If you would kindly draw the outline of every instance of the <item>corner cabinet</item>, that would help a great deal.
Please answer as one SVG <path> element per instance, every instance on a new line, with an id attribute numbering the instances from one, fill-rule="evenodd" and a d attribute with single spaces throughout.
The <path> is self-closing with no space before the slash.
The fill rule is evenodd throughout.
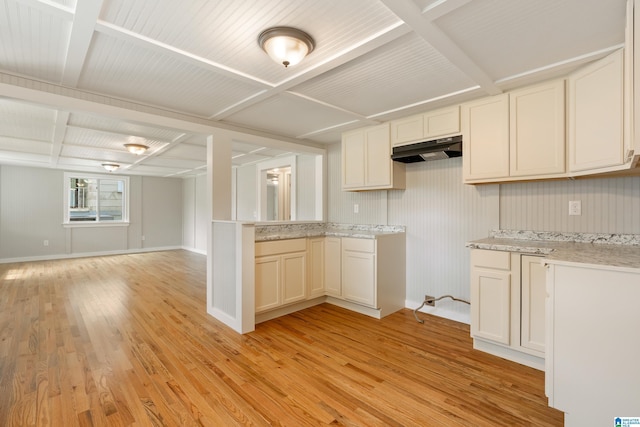
<path id="1" fill-rule="evenodd" d="M 342 138 L 342 190 L 347 191 L 354 191 L 392 189 L 405 189 L 405 164 L 391 161 L 391 148 L 389 128 L 389 123 L 381 125 L 374 126 L 343 133 Z"/>
<path id="2" fill-rule="evenodd" d="M 545 269 L 541 262 L 542 257 L 509 252 L 477 249 L 472 249 L 471 254 L 471 334 L 474 340 L 474 348 L 539 369 L 544 369 L 545 344 Z"/>

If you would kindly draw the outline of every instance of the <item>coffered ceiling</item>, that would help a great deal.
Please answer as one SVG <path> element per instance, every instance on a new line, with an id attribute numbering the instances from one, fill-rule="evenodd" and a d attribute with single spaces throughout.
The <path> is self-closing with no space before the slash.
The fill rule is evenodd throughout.
<path id="1" fill-rule="evenodd" d="M 565 74 L 624 45 L 625 0 L 242 0 L 0 0 L 0 163 L 98 172 L 103 161 L 122 164 L 119 173 L 161 176 L 189 176 L 204 172 L 207 133 L 125 114 L 127 109 L 194 122 L 202 126 L 239 131 L 232 150 L 236 166 L 291 153 L 291 149 L 264 144 L 270 140 L 319 146 L 338 142 L 343 131 L 491 94 Z M 303 29 L 315 39 L 316 49 L 298 65 L 286 68 L 272 61 L 257 45 L 258 34 L 266 28 L 285 25 Z M 125 112 L 107 114 L 63 101 L 66 97 L 103 105 L 119 105 Z M 135 140 L 151 147 L 143 156 L 127 153 L 122 145 Z"/>

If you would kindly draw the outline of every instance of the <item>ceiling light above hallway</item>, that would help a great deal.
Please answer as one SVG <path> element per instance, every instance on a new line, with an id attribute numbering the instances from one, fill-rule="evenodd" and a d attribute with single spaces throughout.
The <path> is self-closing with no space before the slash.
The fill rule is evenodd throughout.
<path id="1" fill-rule="evenodd" d="M 119 168 L 120 166 L 119 164 L 111 163 L 103 163 L 102 166 L 103 167 L 109 172 L 113 172 Z"/>
<path id="2" fill-rule="evenodd" d="M 139 144 L 124 144 L 128 151 L 134 154 L 138 155 L 142 155 L 149 147 L 145 145 Z"/>
<path id="3" fill-rule="evenodd" d="M 298 63 L 307 55 L 312 52 L 315 46 L 314 41 L 310 35 L 299 29 L 288 27 L 274 27 L 266 30 L 261 33 L 258 38 L 258 44 L 275 62 L 283 64 L 285 67 L 292 66 Z"/>

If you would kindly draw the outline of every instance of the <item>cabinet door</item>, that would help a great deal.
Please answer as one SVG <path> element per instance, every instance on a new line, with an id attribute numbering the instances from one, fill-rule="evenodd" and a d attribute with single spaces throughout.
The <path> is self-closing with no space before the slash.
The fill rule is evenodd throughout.
<path id="1" fill-rule="evenodd" d="M 311 298 L 324 295 L 325 291 L 325 238 L 314 238 L 309 240 L 308 248 L 309 260 L 309 274 L 308 279 L 309 289 L 308 296 Z"/>
<path id="2" fill-rule="evenodd" d="M 256 312 L 260 312 L 266 310 L 278 307 L 280 304 L 281 260 L 280 256 L 265 256 L 263 257 L 257 257 L 255 261 L 255 294 Z"/>
<path id="3" fill-rule="evenodd" d="M 306 299 L 306 252 L 299 252 L 283 255 L 281 256 L 282 260 L 282 304 L 286 304 Z"/>
<path id="4" fill-rule="evenodd" d="M 463 135 L 463 173 L 465 181 L 507 177 L 509 173 L 509 96 L 505 94 L 479 100 L 474 102 L 463 104 L 461 108 L 461 119 Z"/>
<path id="5" fill-rule="evenodd" d="M 564 79 L 554 82 L 542 84 L 511 92 L 509 101 L 510 111 L 510 176 L 522 176 L 565 173 L 565 94 Z"/>
<path id="6" fill-rule="evenodd" d="M 404 143 L 415 142 L 419 141 L 424 138 L 423 129 L 424 128 L 423 121 L 423 114 L 401 119 L 390 122 L 391 143 L 393 146 L 400 145 Z"/>
<path id="7" fill-rule="evenodd" d="M 339 297 L 342 297 L 341 274 L 341 238 L 337 237 L 325 237 L 325 263 L 324 268 L 325 286 L 325 290 L 328 295 Z"/>
<path id="8" fill-rule="evenodd" d="M 460 118 L 459 107 L 457 106 L 450 108 L 442 109 L 430 112 L 424 114 L 423 122 L 424 126 L 423 133 L 425 139 L 436 138 L 447 135 L 456 134 L 460 132 Z"/>
<path id="9" fill-rule="evenodd" d="M 623 127 L 623 105 L 624 101 L 623 80 L 623 54 L 622 49 L 601 60 L 582 68 L 569 77 L 569 171 L 579 171 L 619 165 L 623 163 L 624 136 Z"/>
<path id="10" fill-rule="evenodd" d="M 366 134 L 365 139 L 366 143 L 365 156 L 365 165 L 366 169 L 365 176 L 365 185 L 368 187 L 392 187 L 392 171 L 391 148 L 389 136 L 389 125 L 385 124 L 366 129 Z"/>
<path id="11" fill-rule="evenodd" d="M 342 257 L 342 275 L 343 297 L 347 300 L 367 305 L 372 307 L 376 307 L 375 270 L 375 254 L 355 251 L 343 250 Z"/>
<path id="12" fill-rule="evenodd" d="M 540 261 L 541 257 L 523 255 L 521 258 L 521 346 L 536 351 L 544 353 L 545 349 L 545 312 L 546 290 L 546 270 L 544 266 Z"/>
<path id="13" fill-rule="evenodd" d="M 510 324 L 511 274 L 507 271 L 492 270 L 472 267 L 471 276 L 471 333 L 473 337 L 481 338 L 506 345 L 510 345 Z"/>
<path id="14" fill-rule="evenodd" d="M 365 184 L 365 133 L 363 129 L 343 134 L 342 141 L 342 183 L 343 189 L 362 188 Z"/>

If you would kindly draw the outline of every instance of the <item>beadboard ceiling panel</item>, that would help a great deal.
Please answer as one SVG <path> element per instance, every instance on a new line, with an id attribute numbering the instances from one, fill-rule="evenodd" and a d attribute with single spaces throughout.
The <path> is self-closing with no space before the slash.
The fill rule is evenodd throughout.
<path id="1" fill-rule="evenodd" d="M 0 15 L 0 58 L 1 69 L 6 72 L 59 83 L 62 78 L 67 49 L 67 45 L 71 28 L 70 22 L 58 16 L 48 14 L 37 9 L 9 0 L 3 0 L 3 11 Z"/>
<path id="2" fill-rule="evenodd" d="M 392 42 L 382 48 L 368 54 L 359 60 L 346 64 L 294 88 L 295 92 L 366 116 L 370 116 L 434 98 L 473 87 L 475 83 L 417 35 L 410 34 Z"/>
<path id="3" fill-rule="evenodd" d="M 543 0 L 533 1 L 491 0 L 487 1 L 472 1 L 437 20 L 437 25 L 483 69 L 496 81 L 543 67 L 623 43 L 625 23 L 619 17 L 624 16 L 625 1 L 586 0 L 577 4 L 571 1 Z"/>
<path id="4" fill-rule="evenodd" d="M 354 41 L 365 39 L 394 24 L 400 20 L 382 4 L 368 0 L 295 0 L 262 0 L 258 2 L 230 0 L 177 2 L 173 0 L 145 0 L 133 2 L 128 0 L 110 0 L 103 9 L 100 19 L 132 32 L 169 45 L 262 80 L 273 83 L 290 78 L 291 72 L 283 67 L 274 67 L 272 62 L 257 45 L 257 37 L 265 29 L 275 26 L 288 26 L 299 27 L 312 36 L 318 47 L 295 71 L 299 72 L 311 68 L 327 60 L 336 52 L 351 48 Z"/>
<path id="5" fill-rule="evenodd" d="M 268 132 L 281 132 L 290 137 L 295 137 L 306 134 L 315 130 L 330 127 L 353 120 L 354 116 L 302 98 L 290 95 L 282 94 L 271 98 L 228 117 L 225 121 L 238 125 L 250 126 Z"/>
<path id="6" fill-rule="evenodd" d="M 4 151 L 21 152 L 37 154 L 50 155 L 51 151 L 51 144 L 47 142 L 24 139 L 19 139 L 8 137 L 0 137 L 0 150 Z"/>
<path id="7" fill-rule="evenodd" d="M 206 139 L 220 130 L 233 132 L 233 165 L 254 163 L 290 152 L 271 153 L 266 149 L 301 142 L 293 152 L 309 153 L 313 148 L 339 142 L 344 131 L 463 102 L 561 76 L 623 46 L 626 0 L 324 0 L 215 0 L 0 0 L 0 142 L 0 164 L 16 164 L 96 172 L 102 162 L 123 159 L 118 173 L 160 176 L 194 176 L 206 171 Z M 315 40 L 315 50 L 299 64 L 286 68 L 272 61 L 256 43 L 259 33 L 273 26 L 293 26 L 309 33 Z M 132 156 L 122 145 L 133 140 L 152 147 L 144 156 Z"/>
<path id="8" fill-rule="evenodd" d="M 57 111 L 50 109 L 23 103 L 19 103 L 9 100 L 0 98 L 0 133 L 5 137 L 20 139 L 29 139 L 45 141 L 50 141 L 53 135 L 53 123 L 54 125 Z"/>
<path id="9" fill-rule="evenodd" d="M 207 117 L 260 91 L 262 87 L 254 83 L 244 82 L 223 76 L 174 57 L 141 48 L 135 45 L 99 34 L 95 36 L 78 87 L 92 92 L 109 93 L 119 98 L 133 100 L 202 117 Z"/>

